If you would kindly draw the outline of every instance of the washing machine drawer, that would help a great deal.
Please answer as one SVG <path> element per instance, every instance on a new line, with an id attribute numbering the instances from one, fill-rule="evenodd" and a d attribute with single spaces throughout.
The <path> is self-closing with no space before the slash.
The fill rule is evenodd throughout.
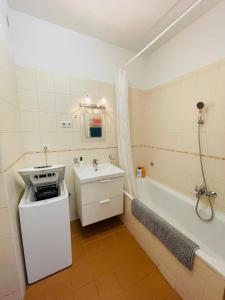
<path id="1" fill-rule="evenodd" d="M 83 206 L 82 207 L 82 219 L 81 217 L 82 225 L 85 226 L 94 223 L 113 216 L 121 214 L 123 211 L 123 195 L 119 195 L 121 196 L 111 197 L 107 198 L 94 203 Z"/>

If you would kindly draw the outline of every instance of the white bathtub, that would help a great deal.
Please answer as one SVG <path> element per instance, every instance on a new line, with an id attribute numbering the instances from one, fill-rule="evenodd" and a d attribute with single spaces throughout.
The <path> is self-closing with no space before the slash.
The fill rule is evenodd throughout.
<path id="1" fill-rule="evenodd" d="M 186 196 L 167 187 L 149 178 L 145 178 L 143 179 L 138 179 L 138 184 L 139 200 L 144 204 L 153 210 L 159 215 L 179 230 L 188 237 L 197 243 L 200 247 L 200 249 L 196 251 L 196 255 L 200 258 L 211 268 L 225 280 L 225 215 L 216 210 L 214 218 L 211 222 L 207 223 L 200 220 L 195 213 L 195 202 Z M 132 200 L 132 196 L 127 193 L 125 194 Z"/>

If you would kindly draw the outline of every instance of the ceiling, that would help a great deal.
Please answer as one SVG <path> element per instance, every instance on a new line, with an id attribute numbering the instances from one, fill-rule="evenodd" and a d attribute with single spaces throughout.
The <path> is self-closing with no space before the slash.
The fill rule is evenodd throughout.
<path id="1" fill-rule="evenodd" d="M 136 51 L 140 50 L 153 38 L 193 3 L 197 0 L 37 0 L 9 0 L 10 7 L 17 10 L 73 30 L 99 39 L 129 50 Z M 187 17 L 177 27 L 172 30 L 151 49 L 148 52 L 148 54 L 157 47 L 193 21 L 214 5 L 221 0 L 203 0 L 201 4 Z"/>

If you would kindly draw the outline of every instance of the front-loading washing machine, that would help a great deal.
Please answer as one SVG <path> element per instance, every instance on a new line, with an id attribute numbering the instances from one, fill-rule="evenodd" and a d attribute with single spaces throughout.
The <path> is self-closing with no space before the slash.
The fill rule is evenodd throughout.
<path id="1" fill-rule="evenodd" d="M 26 185 L 26 189 L 19 204 L 19 211 L 22 239 L 26 268 L 28 283 L 32 283 L 69 266 L 72 264 L 71 239 L 70 228 L 69 205 L 69 201 L 67 189 L 64 179 L 65 171 L 65 165 L 54 165 L 47 167 L 35 167 L 18 170 Z"/>

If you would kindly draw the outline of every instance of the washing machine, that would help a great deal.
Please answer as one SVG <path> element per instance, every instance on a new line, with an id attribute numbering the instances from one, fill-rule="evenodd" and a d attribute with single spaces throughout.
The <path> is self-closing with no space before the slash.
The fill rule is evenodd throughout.
<path id="1" fill-rule="evenodd" d="M 19 204 L 19 213 L 21 230 L 23 246 L 26 268 L 28 283 L 32 283 L 69 266 L 72 264 L 71 238 L 70 229 L 69 202 L 67 188 L 64 180 L 65 170 L 65 165 L 54 165 L 46 167 L 35 167 L 18 170 L 26 185 L 26 189 Z"/>

